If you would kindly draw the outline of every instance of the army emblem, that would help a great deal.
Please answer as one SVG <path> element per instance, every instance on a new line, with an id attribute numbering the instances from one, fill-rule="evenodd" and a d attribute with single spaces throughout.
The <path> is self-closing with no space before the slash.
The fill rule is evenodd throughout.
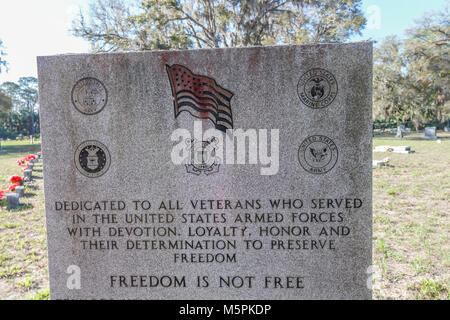
<path id="1" fill-rule="evenodd" d="M 105 106 L 107 102 L 107 91 L 105 87 L 102 82 L 97 79 L 90 77 L 79 80 L 74 86 L 71 95 L 72 103 L 78 111 L 82 113 L 87 115 L 91 115 L 99 113 Z"/>
<path id="2" fill-rule="evenodd" d="M 337 83 L 335 78 L 329 71 L 318 68 L 314 68 L 303 74 L 298 82 L 297 89 L 298 95 L 301 101 L 307 106 L 314 109 L 324 108 L 332 103 L 336 96 L 338 91 Z"/>
<path id="3" fill-rule="evenodd" d="M 99 177 L 105 173 L 109 168 L 111 160 L 109 152 L 107 148 L 101 143 L 97 141 L 85 141 L 76 149 L 75 156 L 75 164 L 78 170 L 84 175 L 92 178 Z"/>
<path id="4" fill-rule="evenodd" d="M 216 148 L 218 143 L 217 138 L 213 137 L 211 139 L 204 141 L 198 141 L 195 139 L 187 139 L 186 142 L 188 154 L 191 155 L 185 160 L 185 165 L 187 172 L 197 175 L 203 174 L 208 175 L 219 172 L 220 160 L 216 155 Z"/>
<path id="5" fill-rule="evenodd" d="M 315 135 L 307 138 L 300 145 L 298 152 L 298 158 L 301 166 L 307 171 L 314 174 L 324 174 L 331 170 L 335 165 L 338 159 L 338 149 L 334 142 L 328 137 L 320 135 Z"/>

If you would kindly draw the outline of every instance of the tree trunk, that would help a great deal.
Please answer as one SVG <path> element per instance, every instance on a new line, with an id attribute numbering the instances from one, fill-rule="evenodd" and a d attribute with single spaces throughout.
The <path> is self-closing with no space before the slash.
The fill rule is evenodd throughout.
<path id="1" fill-rule="evenodd" d="M 31 127 L 29 131 L 29 132 L 31 136 L 34 132 L 34 112 L 32 104 L 28 101 L 27 102 L 28 106 L 31 113 Z"/>

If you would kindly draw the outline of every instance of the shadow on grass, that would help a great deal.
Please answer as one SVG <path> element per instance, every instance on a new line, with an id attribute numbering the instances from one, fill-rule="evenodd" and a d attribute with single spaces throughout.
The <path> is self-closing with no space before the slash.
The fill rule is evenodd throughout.
<path id="1" fill-rule="evenodd" d="M 13 212 L 19 212 L 23 210 L 32 209 L 34 206 L 32 204 L 26 203 L 28 204 L 19 204 L 18 207 L 17 207 L 13 209 L 8 209 L 8 211 Z"/>
<path id="2" fill-rule="evenodd" d="M 418 137 L 406 137 L 406 139 L 404 138 L 402 138 L 406 140 L 423 141 L 428 141 L 445 140 L 450 140 L 450 137 L 448 136 L 443 137 L 437 136 L 437 138 L 435 139 L 426 139 Z M 400 139 L 395 139 L 398 140 Z"/>
<path id="3" fill-rule="evenodd" d="M 17 153 L 19 157 L 23 154 L 26 155 L 23 153 L 33 153 L 37 152 L 41 150 L 41 145 L 39 144 L 34 144 L 32 145 L 12 145 L 2 146 L 2 148 L 0 151 L 0 155 L 14 154 Z"/>
<path id="4" fill-rule="evenodd" d="M 450 140 L 450 136 L 439 136 L 439 134 L 438 134 L 436 139 L 429 139 L 421 138 L 424 136 L 418 136 L 416 135 L 412 136 L 404 135 L 403 138 L 396 138 L 395 135 L 389 134 L 377 134 L 372 137 L 374 138 L 386 140 L 399 141 L 411 140 L 412 141 L 427 141 L 446 140 Z"/>
<path id="5" fill-rule="evenodd" d="M 376 168 L 372 168 L 373 170 L 377 169 L 378 170 L 386 170 L 393 169 L 396 167 L 392 165 L 385 165 L 383 166 L 377 166 Z"/>
<path id="6" fill-rule="evenodd" d="M 36 196 L 36 193 L 28 192 L 26 194 L 25 192 L 23 197 L 26 198 L 30 198 Z"/>

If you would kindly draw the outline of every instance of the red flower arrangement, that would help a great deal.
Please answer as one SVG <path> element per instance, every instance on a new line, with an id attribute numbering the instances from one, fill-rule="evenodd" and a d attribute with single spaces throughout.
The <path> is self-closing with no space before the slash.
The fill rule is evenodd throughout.
<path id="1" fill-rule="evenodd" d="M 26 157 L 19 159 L 16 160 L 16 163 L 20 166 L 24 165 L 25 163 L 30 161 L 31 159 L 35 160 L 37 159 L 37 155 L 33 154 L 28 154 Z M 22 169 L 22 171 L 29 169 L 27 167 L 26 169 Z"/>
<path id="2" fill-rule="evenodd" d="M 7 180 L 12 183 L 6 187 L 6 190 L 10 192 L 14 192 L 16 188 L 17 187 L 23 184 L 23 177 L 17 175 L 13 175 Z M 28 155 L 20 159 L 16 159 L 16 163 L 20 166 L 24 165 L 21 169 L 22 172 L 26 171 L 24 170 L 29 170 L 27 161 L 28 163 L 31 159 L 36 160 L 38 155 L 34 154 L 28 154 Z M 0 200 L 5 197 L 5 191 L 1 190 L 0 191 Z"/>
<path id="3" fill-rule="evenodd" d="M 36 159 L 36 155 L 32 154 L 29 154 L 26 158 L 25 156 L 25 161 L 30 161 L 31 159 L 35 160 Z"/>
<path id="4" fill-rule="evenodd" d="M 17 183 L 22 184 L 23 180 L 23 178 L 22 177 L 17 175 L 14 175 L 12 176 L 7 180 L 12 183 Z"/>
<path id="5" fill-rule="evenodd" d="M 14 192 L 16 187 L 20 186 L 20 184 L 18 181 L 17 183 L 13 183 L 13 184 L 7 186 L 6 189 L 12 192 Z"/>

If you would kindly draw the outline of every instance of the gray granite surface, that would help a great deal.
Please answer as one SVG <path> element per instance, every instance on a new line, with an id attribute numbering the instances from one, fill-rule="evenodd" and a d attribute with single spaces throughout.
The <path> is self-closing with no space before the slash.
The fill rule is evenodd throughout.
<path id="1" fill-rule="evenodd" d="M 49 257 L 51 299 L 371 299 L 371 291 L 367 286 L 372 258 L 372 111 L 372 42 L 197 50 L 62 55 L 38 57 L 41 126 Z M 248 130 L 249 143 L 235 153 L 220 152 L 217 142 L 227 134 L 230 138 L 237 129 Z M 176 136 L 179 132 L 191 134 L 201 124 L 203 130 L 215 128 L 216 139 Z M 197 162 L 173 163 L 174 150 L 196 154 Z M 268 148 L 274 152 L 269 170 L 266 147 L 263 142 L 270 141 Z M 240 164 L 231 164 L 231 156 L 241 157 Z M 202 153 L 215 151 L 204 158 Z"/>

